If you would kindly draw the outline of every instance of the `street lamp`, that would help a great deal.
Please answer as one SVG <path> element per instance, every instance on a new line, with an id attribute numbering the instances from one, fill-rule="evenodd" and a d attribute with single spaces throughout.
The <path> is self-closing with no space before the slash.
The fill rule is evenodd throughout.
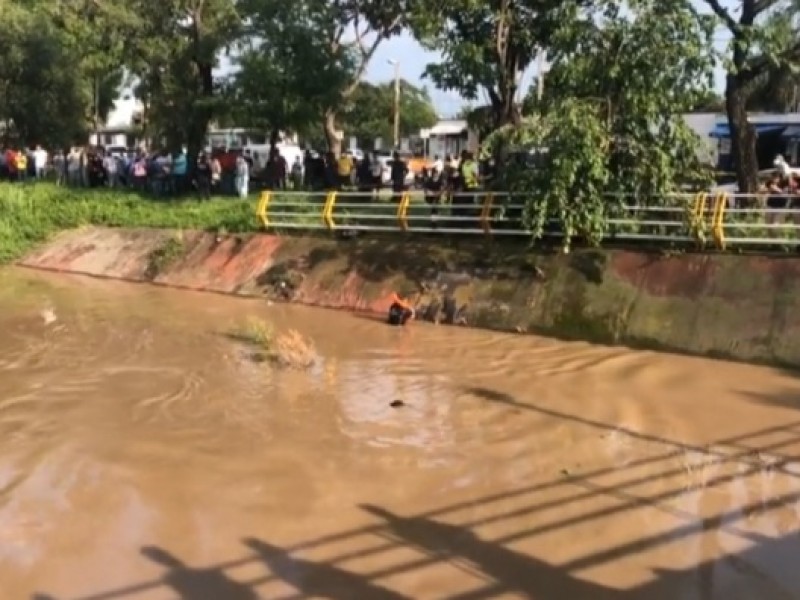
<path id="1" fill-rule="evenodd" d="M 394 59 L 387 62 L 394 67 L 394 97 L 393 120 L 393 140 L 395 150 L 399 149 L 400 101 L 400 65 L 399 61 Z"/>

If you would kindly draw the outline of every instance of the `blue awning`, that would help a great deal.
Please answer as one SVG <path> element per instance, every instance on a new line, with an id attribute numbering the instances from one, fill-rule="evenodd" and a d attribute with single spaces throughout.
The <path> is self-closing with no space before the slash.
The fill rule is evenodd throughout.
<path id="1" fill-rule="evenodd" d="M 726 138 L 730 137 L 730 126 L 727 124 L 716 124 L 713 130 L 709 133 L 709 137 L 716 138 Z M 760 134 L 785 130 L 788 125 L 771 124 L 755 124 L 756 133 Z"/>

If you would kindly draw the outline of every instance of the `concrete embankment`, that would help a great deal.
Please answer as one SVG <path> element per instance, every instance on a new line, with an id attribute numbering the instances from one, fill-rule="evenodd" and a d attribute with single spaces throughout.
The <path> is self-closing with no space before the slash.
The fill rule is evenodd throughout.
<path id="1" fill-rule="evenodd" d="M 445 247 L 441 240 L 293 238 L 268 235 L 222 236 L 200 232 L 90 228 L 65 232 L 20 261 L 23 266 L 226 293 L 253 295 L 325 307 L 381 312 L 387 310 L 393 290 L 416 292 L 420 316 L 432 321 L 514 331 L 543 333 L 566 338 L 640 346 L 800 367 L 800 259 L 690 254 L 668 256 L 619 250 L 586 250 L 567 255 L 537 254 L 523 247 L 480 240 L 455 242 Z"/>

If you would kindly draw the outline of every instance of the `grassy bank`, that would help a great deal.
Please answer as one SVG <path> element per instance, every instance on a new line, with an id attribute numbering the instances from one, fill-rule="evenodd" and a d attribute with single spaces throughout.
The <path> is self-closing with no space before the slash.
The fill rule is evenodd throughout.
<path id="1" fill-rule="evenodd" d="M 14 184 L 0 183 L 0 264 L 14 260 L 59 231 L 88 225 L 113 227 L 189 229 L 235 233 L 259 231 L 261 227 L 255 215 L 257 196 L 253 195 L 247 200 L 229 197 L 215 197 L 205 202 L 191 197 L 183 199 L 158 199 L 131 191 L 59 187 L 51 183 Z M 300 225 L 320 225 L 325 192 L 313 194 L 276 194 L 270 205 L 271 220 L 278 230 L 283 224 L 292 229 Z M 373 221 L 369 224 L 395 224 L 396 205 L 392 201 L 392 194 L 388 192 L 382 194 L 369 210 L 371 215 L 383 215 L 385 220 L 380 223 Z M 408 214 L 430 214 L 420 194 L 414 194 L 412 208 Z M 347 225 L 350 208 L 337 209 L 336 222 L 341 225 Z M 343 202 L 354 201 L 342 193 Z"/>
<path id="2" fill-rule="evenodd" d="M 0 187 L 0 263 L 12 261 L 52 235 L 66 229 L 89 225 L 117 227 L 144 227 L 210 230 L 233 232 L 255 231 L 259 227 L 254 215 L 255 200 L 242 200 L 231 198 L 213 198 L 209 201 L 187 200 L 158 200 L 132 192 L 101 189 L 77 189 L 60 187 L 47 183 L 27 184 L 23 185 L 3 183 Z"/>

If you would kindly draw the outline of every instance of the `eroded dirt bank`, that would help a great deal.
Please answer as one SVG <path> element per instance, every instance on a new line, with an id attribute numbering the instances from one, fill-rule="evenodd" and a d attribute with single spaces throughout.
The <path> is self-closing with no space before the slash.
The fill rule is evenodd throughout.
<path id="1" fill-rule="evenodd" d="M 392 291 L 416 291 L 420 314 L 429 320 L 494 329 L 542 333 L 591 341 L 644 346 L 800 367 L 800 259 L 732 256 L 686 255 L 664 256 L 629 251 L 585 250 L 567 256 L 536 254 L 523 247 L 477 240 L 444 246 L 441 240 L 360 239 L 340 240 L 259 235 L 216 236 L 212 233 L 90 228 L 65 232 L 19 262 L 24 266 L 235 294 L 259 295 L 311 305 L 379 312 L 386 311 Z"/>

